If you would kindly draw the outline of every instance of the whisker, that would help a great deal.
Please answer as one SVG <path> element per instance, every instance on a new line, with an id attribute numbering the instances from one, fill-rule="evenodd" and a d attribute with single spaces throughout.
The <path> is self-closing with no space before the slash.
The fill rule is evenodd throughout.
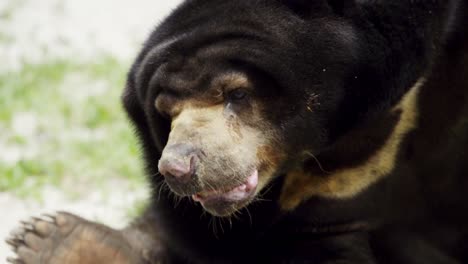
<path id="1" fill-rule="evenodd" d="M 322 165 L 318 159 L 315 155 L 308 151 L 306 152 L 305 153 L 314 159 L 319 167 L 319 169 L 323 172 L 327 174 L 331 174 L 331 172 L 324 169 Z"/>
<path id="2" fill-rule="evenodd" d="M 177 208 L 180 204 L 183 198 L 183 197 L 176 195 L 174 195 L 174 208 Z"/>
<path id="3" fill-rule="evenodd" d="M 230 218 L 229 216 L 228 220 L 230 228 L 230 230 L 232 230 L 233 224 L 231 216 Z"/>
<path id="4" fill-rule="evenodd" d="M 202 213 L 200 215 L 200 219 L 204 219 L 202 218 L 206 217 L 206 211 L 204 210 L 202 210 Z"/>
<path id="5" fill-rule="evenodd" d="M 220 234 L 224 234 L 225 232 L 223 226 L 224 218 L 218 218 L 219 220 L 220 228 L 222 233 Z"/>
<path id="6" fill-rule="evenodd" d="M 158 201 L 161 200 L 161 195 L 165 188 L 166 183 L 164 180 L 161 184 L 160 182 L 157 192 L 158 192 Z"/>
<path id="7" fill-rule="evenodd" d="M 219 239 L 217 229 L 217 218 L 213 216 L 212 216 L 211 220 L 212 218 L 213 228 L 213 233 L 216 239 Z"/>
<path id="8" fill-rule="evenodd" d="M 253 201 L 251 202 L 270 202 L 273 200 L 264 198 L 259 197 L 255 197 Z"/>
<path id="9" fill-rule="evenodd" d="M 247 206 L 246 208 L 245 208 L 247 213 L 249 217 L 250 227 L 254 226 L 253 225 L 252 215 L 251 214 Z"/>

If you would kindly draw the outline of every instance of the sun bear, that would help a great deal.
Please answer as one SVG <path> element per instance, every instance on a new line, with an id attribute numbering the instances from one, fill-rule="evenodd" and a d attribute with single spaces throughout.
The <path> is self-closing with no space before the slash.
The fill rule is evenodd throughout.
<path id="1" fill-rule="evenodd" d="M 395 1 L 373 0 L 186 0 L 152 32 L 131 68 L 122 98 L 124 106 L 139 138 L 148 178 L 152 188 L 152 198 L 144 214 L 123 230 L 115 230 L 64 212 L 41 218 L 34 218 L 23 225 L 23 229 L 8 240 L 18 256 L 9 262 L 27 264 L 50 263 L 448 263 L 468 263 L 468 86 L 468 2 L 461 0 L 415 0 Z"/>

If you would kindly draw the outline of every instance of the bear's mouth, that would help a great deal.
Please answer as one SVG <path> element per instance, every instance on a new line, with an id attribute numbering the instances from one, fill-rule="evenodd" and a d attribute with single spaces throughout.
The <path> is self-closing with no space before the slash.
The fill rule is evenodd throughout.
<path id="1" fill-rule="evenodd" d="M 193 200 L 200 203 L 206 210 L 215 215 L 221 216 L 230 215 L 231 211 L 236 210 L 244 206 L 252 199 L 255 194 L 257 188 L 258 182 L 258 170 L 254 170 L 246 180 L 241 184 L 232 188 L 204 191 L 192 195 Z"/>

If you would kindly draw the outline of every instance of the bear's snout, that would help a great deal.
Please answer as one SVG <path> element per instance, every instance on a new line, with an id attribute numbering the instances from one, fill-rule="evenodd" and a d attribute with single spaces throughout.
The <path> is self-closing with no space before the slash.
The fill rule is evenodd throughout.
<path id="1" fill-rule="evenodd" d="M 166 147 L 163 153 L 158 165 L 159 171 L 165 178 L 167 182 L 171 185 L 183 185 L 189 183 L 192 179 L 195 174 L 195 169 L 197 161 L 196 149 L 194 147 L 187 144 L 175 144 Z"/>

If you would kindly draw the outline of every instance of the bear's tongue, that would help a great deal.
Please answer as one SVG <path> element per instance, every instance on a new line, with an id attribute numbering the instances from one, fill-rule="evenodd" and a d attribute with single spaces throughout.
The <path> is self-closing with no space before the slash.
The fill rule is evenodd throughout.
<path id="1" fill-rule="evenodd" d="M 203 192 L 192 195 L 192 200 L 202 203 L 209 200 L 216 199 L 221 199 L 235 202 L 236 201 L 241 201 L 246 199 L 251 196 L 251 195 L 255 190 L 257 186 L 258 182 L 258 172 L 256 169 L 247 179 L 244 183 L 228 191 L 221 191 L 219 190 Z"/>

